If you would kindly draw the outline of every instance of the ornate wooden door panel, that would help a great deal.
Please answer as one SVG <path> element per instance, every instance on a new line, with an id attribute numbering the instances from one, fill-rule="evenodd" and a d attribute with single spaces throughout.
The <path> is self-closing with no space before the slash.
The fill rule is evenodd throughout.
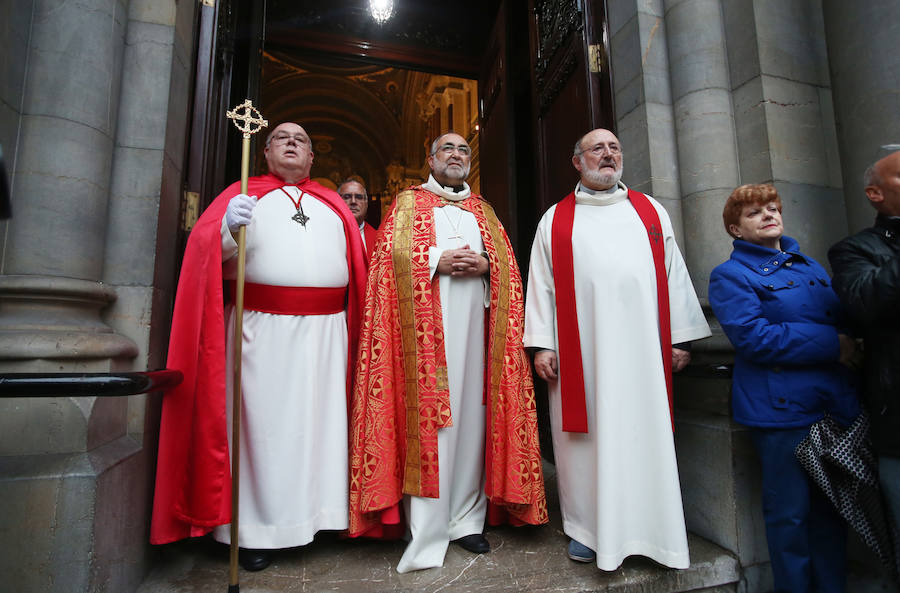
<path id="1" fill-rule="evenodd" d="M 614 128 L 610 73 L 608 66 L 608 38 L 604 0 L 528 0 L 531 11 L 531 50 L 534 79 L 533 83 L 537 146 L 538 197 L 542 211 L 566 195 L 573 189 L 578 177 L 571 163 L 573 146 L 578 137 L 596 127 Z"/>
<path id="2" fill-rule="evenodd" d="M 479 160 L 482 193 L 491 203 L 514 243 L 516 243 L 514 219 L 511 212 L 511 198 L 515 196 L 514 177 L 516 158 L 510 123 L 510 104 L 506 34 L 505 3 L 501 3 L 485 54 L 479 79 L 479 109 L 480 113 Z"/>

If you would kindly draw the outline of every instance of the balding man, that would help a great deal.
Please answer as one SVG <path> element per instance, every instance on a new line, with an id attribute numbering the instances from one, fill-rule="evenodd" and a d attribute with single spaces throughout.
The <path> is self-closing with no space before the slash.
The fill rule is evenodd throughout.
<path id="1" fill-rule="evenodd" d="M 229 544 L 230 500 L 229 464 L 234 307 L 223 304 L 222 278 L 231 292 L 235 276 L 238 230 L 246 225 L 246 282 L 244 291 L 239 538 L 241 564 L 248 570 L 262 570 L 270 561 L 269 550 L 308 544 L 318 530 L 342 530 L 348 527 L 348 369 L 353 369 L 365 275 L 364 257 L 357 224 L 340 196 L 309 179 L 314 154 L 307 131 L 295 123 L 283 123 L 273 129 L 266 140 L 265 157 L 270 173 L 249 179 L 248 195 L 240 194 L 240 183 L 232 184 L 209 206 L 191 232 L 179 280 L 167 366 L 184 372 L 184 383 L 164 397 L 151 541 L 159 544 L 212 531 L 216 540 Z"/>
<path id="2" fill-rule="evenodd" d="M 383 535 L 384 527 L 397 523 L 401 503 L 408 523 L 409 543 L 396 569 L 401 572 L 441 566 L 450 540 L 475 554 L 490 551 L 483 533 L 485 518 L 535 524 L 547 521 L 536 422 L 533 386 L 521 334 L 523 320 L 522 283 L 508 237 L 488 202 L 471 192 L 465 181 L 471 167 L 471 148 L 463 137 L 450 132 L 435 139 L 427 159 L 432 172 L 427 183 L 399 193 L 382 227 L 372 254 L 352 413 L 350 535 Z"/>
<path id="3" fill-rule="evenodd" d="M 368 198 L 366 189 L 362 183 L 353 179 L 347 179 L 338 186 L 337 192 L 347 205 L 359 225 L 359 229 L 363 242 L 367 257 L 374 244 L 377 231 L 373 226 L 366 222 L 366 218 L 368 209 Z"/>
<path id="4" fill-rule="evenodd" d="M 621 142 L 610 130 L 596 129 L 579 138 L 571 161 L 582 177 L 572 194 L 547 210 L 539 224 L 531 255 L 526 310 L 524 346 L 537 349 L 533 362 L 538 375 L 549 383 L 551 423 L 564 531 L 571 539 L 567 552 L 572 560 L 596 563 L 602 570 L 615 570 L 628 555 L 643 555 L 669 567 L 688 568 L 689 558 L 672 430 L 671 403 L 671 373 L 684 367 L 691 356 L 682 343 L 711 335 L 664 209 L 654 200 L 621 184 L 623 161 Z"/>
<path id="5" fill-rule="evenodd" d="M 896 520 L 900 517 L 900 150 L 879 160 L 865 171 L 863 180 L 866 197 L 877 213 L 874 226 L 845 239 L 832 247 L 828 254 L 834 273 L 833 286 L 865 345 L 863 398 L 870 416 L 872 441 L 879 456 L 878 468 L 881 485 Z"/>

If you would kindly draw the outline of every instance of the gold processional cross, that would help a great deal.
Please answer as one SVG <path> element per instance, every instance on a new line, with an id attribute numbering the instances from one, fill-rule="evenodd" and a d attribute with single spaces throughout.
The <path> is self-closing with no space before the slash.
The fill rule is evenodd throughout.
<path id="1" fill-rule="evenodd" d="M 269 124 L 248 99 L 232 110 L 226 111 L 226 115 L 242 133 L 241 182 L 241 193 L 247 195 L 248 189 L 250 142 L 251 136 Z M 228 592 L 239 593 L 238 570 L 240 455 L 231 454 L 232 498 L 230 536 L 231 543 L 229 569 L 230 583 Z M 240 451 L 240 434 L 242 340 L 237 338 L 234 342 L 234 359 L 232 390 L 232 451 Z M 238 247 L 235 297 L 234 336 L 243 336 L 242 328 L 244 293 L 246 237 L 246 226 L 241 226 L 238 232 L 237 243 Z"/>

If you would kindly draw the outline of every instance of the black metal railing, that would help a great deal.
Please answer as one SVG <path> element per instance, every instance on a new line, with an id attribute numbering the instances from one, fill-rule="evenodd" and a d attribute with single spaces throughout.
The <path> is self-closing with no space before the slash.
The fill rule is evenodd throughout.
<path id="1" fill-rule="evenodd" d="M 182 371 L 167 369 L 153 371 L 114 373 L 0 373 L 0 398 L 35 397 L 98 396 L 105 397 L 119 397 L 164 390 L 177 386 L 183 379 Z"/>

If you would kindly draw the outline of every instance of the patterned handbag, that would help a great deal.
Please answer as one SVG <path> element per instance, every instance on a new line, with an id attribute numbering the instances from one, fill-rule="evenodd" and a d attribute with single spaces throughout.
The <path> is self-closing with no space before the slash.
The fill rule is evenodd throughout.
<path id="1" fill-rule="evenodd" d="M 845 428 L 828 415 L 811 426 L 809 434 L 796 448 L 795 455 L 814 483 L 818 485 L 840 514 L 857 533 L 890 572 L 895 581 L 900 577 L 900 558 L 898 554 L 898 533 L 890 510 L 884 502 L 878 480 L 877 459 L 869 437 L 869 419 L 867 413 L 861 412 L 849 427 Z"/>

